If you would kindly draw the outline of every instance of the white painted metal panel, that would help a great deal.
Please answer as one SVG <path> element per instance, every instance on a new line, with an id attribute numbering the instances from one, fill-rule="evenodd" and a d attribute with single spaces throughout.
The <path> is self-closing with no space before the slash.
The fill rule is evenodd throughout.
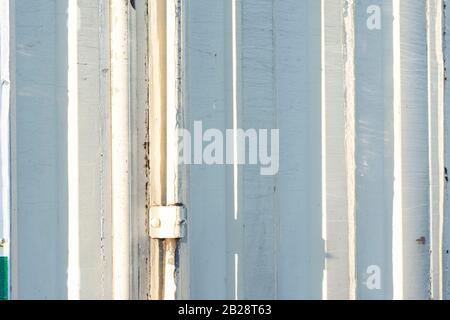
<path id="1" fill-rule="evenodd" d="M 403 299 L 427 299 L 429 295 L 429 274 L 430 270 L 429 251 L 430 236 L 429 227 L 429 183 L 428 94 L 426 14 L 426 5 L 425 1 L 410 2 L 393 0 L 394 24 L 394 137 L 395 142 L 394 153 L 394 181 L 398 181 L 394 186 L 393 242 L 393 268 L 394 298 Z"/>
<path id="2" fill-rule="evenodd" d="M 322 277 L 325 259 L 324 244 L 321 233 L 322 228 L 321 221 L 322 204 L 321 199 L 321 162 L 316 160 L 321 158 L 321 57 L 318 53 L 321 47 L 320 30 L 320 1 L 291 1 L 275 1 L 274 6 L 273 34 L 274 56 L 274 93 L 276 109 L 276 128 L 284 128 L 280 132 L 280 170 L 275 179 L 275 204 L 273 213 L 279 221 L 276 232 L 277 238 L 276 275 L 277 279 L 276 297 L 282 299 L 320 299 L 322 295 Z"/>
<path id="3" fill-rule="evenodd" d="M 441 23 L 447 27 L 442 0 L 418 1 L 394 0 L 180 0 L 181 12 L 167 23 L 181 21 L 182 61 L 175 74 L 176 62 L 171 67 L 169 96 L 173 116 L 167 124 L 170 130 L 182 125 L 191 132 L 192 161 L 207 143 L 198 142 L 209 128 L 225 133 L 227 129 L 279 129 L 279 171 L 274 176 L 262 176 L 258 165 L 208 165 L 202 162 L 183 166 L 179 174 L 184 182 L 171 201 L 186 204 L 188 216 L 187 238 L 181 239 L 177 275 L 179 280 L 178 297 L 198 299 L 354 299 L 437 299 L 450 296 L 449 268 L 448 191 L 445 182 L 448 157 L 447 128 L 449 115 L 444 106 L 450 94 L 444 86 L 444 57 L 449 58 Z M 16 105 L 14 111 L 14 230 L 14 298 L 110 298 L 113 293 L 112 210 L 110 85 L 108 0 L 72 0 L 70 8 L 67 1 L 17 0 L 15 15 Z M 154 168 L 148 168 L 148 145 L 159 146 L 147 135 L 160 131 L 149 116 L 155 98 L 149 91 L 149 78 L 152 61 L 166 61 L 165 57 L 148 57 L 148 28 L 158 21 L 148 21 L 146 1 L 136 2 L 139 11 L 130 15 L 130 78 L 128 83 L 130 98 L 130 188 L 131 246 L 131 297 L 148 298 L 150 273 L 163 283 L 154 269 L 149 271 L 148 206 L 165 200 L 148 198 L 150 194 L 164 193 L 160 185 L 147 185 L 151 170 L 156 181 L 165 179 L 167 164 L 154 161 Z M 181 81 L 182 102 L 176 102 L 178 75 Z M 232 159 L 246 154 L 231 144 Z M 172 38 L 175 43 L 177 25 L 168 25 Z M 176 150 L 170 150 L 171 160 L 177 159 Z M 174 139 L 175 129 L 166 136 Z"/>
<path id="4" fill-rule="evenodd" d="M 261 176 L 259 166 L 253 165 L 241 165 L 238 170 L 237 201 L 237 220 L 238 228 L 236 234 L 240 239 L 236 252 L 239 256 L 238 272 L 239 276 L 238 289 L 238 298 L 263 299 L 273 299 L 277 297 L 277 276 L 276 272 L 278 239 L 279 217 L 276 208 L 276 191 L 275 176 Z M 237 116 L 237 127 L 245 130 L 252 129 L 269 129 L 277 128 L 277 110 L 275 88 L 274 33 L 274 10 L 275 2 L 271 1 L 246 0 L 239 2 L 238 10 L 240 22 L 237 26 L 237 32 L 239 36 L 239 57 L 237 73 L 240 87 L 238 91 Z M 246 146 L 246 153 L 251 149 L 250 141 Z"/>
<path id="5" fill-rule="evenodd" d="M 13 123 L 15 130 L 13 149 L 15 160 L 15 169 L 13 175 L 15 215 L 15 240 L 13 254 L 14 271 L 13 298 L 58 299 L 106 299 L 112 297 L 111 171 L 111 145 L 109 89 L 109 0 L 94 1 L 71 0 L 70 5 L 68 1 L 16 1 L 16 44 L 15 48 L 17 89 Z"/>
<path id="6" fill-rule="evenodd" d="M 73 57 L 69 61 L 69 110 L 68 121 L 69 143 L 69 186 L 69 234 L 73 233 L 69 247 L 69 263 L 68 286 L 69 298 L 94 299 L 107 299 L 112 297 L 112 272 L 111 263 L 112 259 L 111 228 L 111 151 L 110 147 L 109 66 L 109 0 L 91 1 L 77 0 L 72 2 L 69 10 L 69 36 L 69 57 Z M 79 272 L 78 286 L 71 278 Z M 74 250 L 78 257 L 72 260 Z"/>
<path id="7" fill-rule="evenodd" d="M 68 70 L 67 37 L 67 1 L 63 0 L 54 1 L 46 0 L 29 1 L 21 0 L 15 2 L 15 34 L 16 44 L 14 52 L 16 63 L 15 143 L 14 148 L 16 167 L 14 179 L 16 193 L 15 224 L 16 240 L 13 264 L 17 264 L 13 294 L 14 298 L 51 299 L 67 299 L 67 259 L 68 237 L 67 208 L 67 108 L 68 104 L 67 89 Z"/>
<path id="8" fill-rule="evenodd" d="M 223 165 L 211 166 L 198 164 L 186 167 L 187 186 L 185 193 L 188 216 L 188 235 L 184 246 L 188 246 L 184 252 L 189 263 L 183 264 L 181 269 L 182 285 L 188 287 L 180 290 L 188 297 L 195 299 L 215 299 L 234 298 L 234 276 L 235 230 L 233 219 L 233 177 L 232 167 Z M 223 130 L 232 127 L 232 28 L 231 1 L 217 0 L 199 0 L 184 2 L 185 38 L 185 74 L 184 78 L 186 126 L 194 134 L 194 121 L 202 121 L 204 130 L 212 128 Z"/>
<path id="9" fill-rule="evenodd" d="M 443 47 L 444 49 L 443 37 L 444 9 L 442 0 L 436 0 L 427 2 L 427 9 L 428 55 L 428 95 L 429 139 L 430 191 L 430 251 L 431 255 L 430 266 L 430 293 L 432 299 L 442 299 L 443 279 L 442 259 L 444 204 L 445 165 L 444 160 L 444 115 L 445 65 Z"/>
<path id="10" fill-rule="evenodd" d="M 355 138 L 356 183 L 355 196 L 357 201 L 355 210 L 356 218 L 356 235 L 357 293 L 358 299 L 392 299 L 392 221 L 393 189 L 393 115 L 392 60 L 393 56 L 392 45 L 392 1 L 364 1 L 355 2 L 355 127 L 356 131 Z M 381 277 L 378 290 L 376 283 L 370 283 L 370 277 L 374 271 L 381 271 Z"/>
<path id="11" fill-rule="evenodd" d="M 231 14 L 217 15 L 218 6 L 200 6 L 199 1 L 191 1 L 185 19 L 187 34 L 185 44 L 187 55 L 184 93 L 187 98 L 186 114 L 202 121 L 225 123 L 244 128 L 280 128 L 280 172 L 274 177 L 261 177 L 254 166 L 237 166 L 237 184 L 230 182 L 230 171 L 222 171 L 227 178 L 219 179 L 211 172 L 222 169 L 202 167 L 202 175 L 191 175 L 200 168 L 190 167 L 188 199 L 191 235 L 186 241 L 188 249 L 182 254 L 192 258 L 200 254 L 203 262 L 198 268 L 181 271 L 195 277 L 186 276 L 192 297 L 208 297 L 208 292 L 227 292 L 227 297 L 233 298 L 233 287 L 238 298 L 310 298 L 346 299 L 439 298 L 439 286 L 446 286 L 445 250 L 448 240 L 442 208 L 444 170 L 443 150 L 443 61 L 441 44 L 443 31 L 440 26 L 442 2 L 370 1 L 259 1 L 232 1 Z M 217 89 L 228 95 L 224 109 L 228 115 L 216 115 L 197 102 L 212 94 L 220 95 Z M 216 238 L 211 242 L 207 213 L 210 201 L 214 204 L 215 221 L 225 221 L 228 232 L 214 224 Z M 218 64 L 205 66 L 207 47 L 213 44 L 218 57 L 225 56 Z M 224 80 L 223 65 L 228 68 L 228 85 L 211 81 L 210 73 Z M 212 272 L 226 281 L 203 282 Z M 200 20 L 202 29 L 193 34 L 191 30 Z M 236 213 L 228 207 L 231 200 L 238 205 Z M 205 186 L 211 181 L 218 182 L 213 189 Z M 205 251 L 212 243 L 219 250 Z M 236 223 L 226 215 L 237 214 Z M 438 255 L 443 249 L 443 268 Z M 231 248 L 227 256 L 223 254 L 225 247 Z M 215 196 L 203 196 L 213 190 Z M 430 240 L 434 248 L 430 257 Z M 222 253 L 221 260 L 212 257 Z"/>
<path id="12" fill-rule="evenodd" d="M 322 235 L 325 241 L 326 259 L 323 282 L 323 298 L 328 299 L 348 299 L 354 296 L 354 289 L 350 284 L 355 280 L 352 271 L 355 265 L 351 265 L 350 248 L 353 244 L 350 241 L 351 228 L 349 219 L 351 211 L 349 199 L 355 197 L 349 180 L 353 172 L 347 157 L 347 152 L 351 152 L 348 145 L 354 137 L 346 130 L 350 124 L 346 116 L 352 107 L 346 97 L 349 82 L 346 78 L 345 61 L 345 56 L 352 49 L 346 47 L 348 32 L 344 26 L 344 14 L 349 15 L 348 8 L 344 8 L 344 2 L 339 0 L 322 1 L 322 30 L 322 88 L 322 170 L 322 220 L 323 228 Z"/>
<path id="13" fill-rule="evenodd" d="M 11 209 L 10 202 L 11 198 L 10 173 L 10 121 L 12 81 L 11 70 L 13 67 L 11 51 L 12 31 L 11 27 L 12 23 L 11 15 L 13 8 L 9 0 L 2 0 L 0 3 L 0 264 L 0 300 L 4 300 L 10 298 L 10 280 L 11 276 L 10 272 L 11 240 Z"/>

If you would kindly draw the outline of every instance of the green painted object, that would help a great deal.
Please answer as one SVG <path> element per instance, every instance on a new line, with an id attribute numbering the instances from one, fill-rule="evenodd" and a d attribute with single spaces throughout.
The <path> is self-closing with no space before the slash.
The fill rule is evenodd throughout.
<path id="1" fill-rule="evenodd" d="M 0 300 L 8 300 L 9 276 L 8 267 L 9 269 L 8 258 L 9 257 L 0 257 Z"/>

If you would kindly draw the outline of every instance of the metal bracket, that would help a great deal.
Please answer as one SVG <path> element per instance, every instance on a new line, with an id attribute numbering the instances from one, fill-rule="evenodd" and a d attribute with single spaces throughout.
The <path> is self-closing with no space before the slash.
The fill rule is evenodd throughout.
<path id="1" fill-rule="evenodd" d="M 154 239 L 179 239 L 185 237 L 186 213 L 186 208 L 183 206 L 156 206 L 150 208 L 149 218 L 150 224 L 150 237 Z"/>

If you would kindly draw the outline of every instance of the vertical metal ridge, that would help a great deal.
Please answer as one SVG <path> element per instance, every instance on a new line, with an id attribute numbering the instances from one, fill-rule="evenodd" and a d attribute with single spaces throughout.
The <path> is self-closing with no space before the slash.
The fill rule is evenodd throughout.
<path id="1" fill-rule="evenodd" d="M 325 12 L 325 4 L 326 0 L 321 0 L 321 137 L 321 148 L 322 156 L 321 160 L 322 170 L 322 177 L 321 181 L 322 189 L 321 188 L 322 196 L 322 235 L 324 242 L 324 250 L 326 250 L 327 232 L 327 201 L 326 197 L 327 193 L 327 172 L 326 168 L 327 158 L 326 145 L 327 147 L 326 130 L 326 92 L 325 79 L 326 75 L 325 68 L 326 57 L 325 46 L 326 42 L 325 35 L 325 23 L 326 19 Z M 323 271 L 322 288 L 322 299 L 327 300 L 328 298 L 328 293 L 327 286 L 328 288 L 326 261 Z"/>
<path id="2" fill-rule="evenodd" d="M 133 245 L 133 258 L 132 262 L 133 272 L 133 299 L 148 300 L 150 293 L 150 240 L 148 236 L 149 232 L 149 216 L 145 214 L 150 206 L 149 197 L 149 134 L 150 130 L 149 125 L 149 91 L 150 87 L 149 76 L 149 19 L 148 0 L 140 0 L 135 3 L 136 30 L 134 30 L 135 36 L 136 59 L 134 64 L 136 83 L 136 97 L 135 106 L 131 107 L 136 111 L 132 113 L 133 119 L 132 133 L 133 140 L 131 156 L 132 160 L 132 188 L 133 202 L 131 208 L 131 212 L 133 229 L 132 239 L 134 240 Z"/>
<path id="3" fill-rule="evenodd" d="M 130 184 L 129 179 L 129 87 L 128 28 L 128 0 L 110 1 L 111 24 L 110 22 L 111 42 L 111 110 L 112 150 L 112 211 L 113 223 L 112 227 L 113 243 L 113 297 L 118 300 L 129 299 L 130 287 L 130 237 L 129 228 L 130 224 L 129 209 L 130 194 L 129 189 Z"/>
<path id="4" fill-rule="evenodd" d="M 443 116 L 444 128 L 443 132 L 444 158 L 444 197 L 443 195 L 444 206 L 442 232 L 442 269 L 443 275 L 442 284 L 443 288 L 442 289 L 443 299 L 450 299 L 450 256 L 449 252 L 450 248 L 450 215 L 449 178 L 450 144 L 450 114 L 448 106 L 449 102 L 450 94 L 448 82 L 448 74 L 449 76 L 448 63 L 450 60 L 450 45 L 448 33 L 450 26 L 450 20 L 448 17 L 450 6 L 449 0 L 443 0 L 443 41 L 444 63 L 444 105 Z"/>
<path id="5" fill-rule="evenodd" d="M 231 128 L 233 131 L 232 152 L 233 156 L 232 161 L 232 182 L 233 192 L 232 196 L 233 200 L 233 218 L 229 220 L 229 228 L 226 235 L 233 238 L 230 245 L 230 253 L 229 257 L 232 261 L 231 265 L 233 269 L 232 275 L 234 279 L 232 282 L 234 288 L 231 298 L 237 300 L 245 298 L 245 275 L 244 268 L 245 264 L 244 235 L 244 217 L 242 213 L 243 195 L 239 193 L 244 190 L 243 175 L 244 170 L 239 165 L 239 151 L 237 131 L 243 123 L 243 118 L 241 94 L 242 88 L 242 56 L 243 8 L 244 2 L 241 0 L 231 0 L 230 15 L 231 32 L 231 55 L 230 60 L 232 65 L 231 72 L 231 102 L 232 106 L 231 119 Z"/>
<path id="6" fill-rule="evenodd" d="M 180 203 L 179 189 L 180 185 L 178 150 L 178 135 L 181 124 L 178 119 L 179 109 L 180 88 L 179 84 L 180 74 L 179 70 L 180 66 L 180 16 L 181 8 L 179 0 L 166 0 L 166 45 L 165 49 L 166 61 L 166 134 L 166 185 L 166 194 L 165 205 L 174 205 Z M 178 247 L 178 240 L 172 239 L 164 239 L 164 294 L 163 298 L 166 300 L 175 300 L 177 289 L 177 268 L 176 263 Z"/>
<path id="7" fill-rule="evenodd" d="M 393 16 L 394 20 L 393 27 L 393 48 L 394 56 L 393 60 L 394 108 L 394 178 L 393 231 L 393 293 L 394 299 L 403 299 L 403 256 L 402 249 L 403 245 L 402 236 L 402 201 L 402 149 L 401 145 L 402 139 L 402 123 L 401 100 L 401 58 L 400 35 L 400 0 L 393 0 Z"/>
<path id="8" fill-rule="evenodd" d="M 79 9 L 77 0 L 69 0 L 68 15 L 68 111 L 67 115 L 68 127 L 68 228 L 68 277 L 67 282 L 68 294 L 68 298 L 72 300 L 80 300 L 80 241 L 79 236 L 80 232 L 79 211 L 79 135 L 79 129 L 78 124 L 79 120 L 78 99 L 78 53 Z"/>
<path id="9" fill-rule="evenodd" d="M 355 65 L 355 39 L 354 35 L 355 31 L 355 18 L 354 13 L 355 5 L 354 0 L 347 0 L 345 5 L 344 20 L 344 28 L 345 40 L 344 47 L 345 83 L 345 108 L 346 122 L 345 126 L 346 146 L 347 180 L 347 192 L 348 228 L 348 236 L 349 248 L 348 252 L 349 264 L 349 298 L 354 301 L 357 295 L 356 288 L 357 279 L 356 268 L 356 223 L 355 174 L 356 170 L 355 157 Z"/>
<path id="10" fill-rule="evenodd" d="M 393 245 L 394 275 L 394 298 L 399 299 L 429 299 L 429 246 L 430 240 L 429 233 L 429 171 L 430 167 L 429 160 L 428 102 L 427 79 L 428 75 L 426 21 L 426 2 L 409 2 L 394 0 L 394 107 L 395 157 Z M 410 32 L 413 28 L 416 32 Z"/>
<path id="11" fill-rule="evenodd" d="M 166 73 L 166 48 L 167 44 L 166 39 L 166 20 L 167 0 L 149 0 L 149 46 L 150 68 L 150 116 L 150 182 L 150 205 L 166 205 L 166 125 L 167 82 Z M 159 300 L 164 298 L 164 244 L 162 240 L 156 239 L 151 239 L 150 258 L 151 279 L 150 298 L 153 300 Z"/>
<path id="12" fill-rule="evenodd" d="M 436 48 L 438 67 L 438 149 L 438 163 L 439 207 L 439 214 L 438 246 L 438 259 L 439 269 L 437 294 L 436 298 L 441 300 L 444 298 L 443 291 L 443 287 L 444 271 L 443 266 L 444 244 L 444 219 L 445 175 L 445 95 L 445 69 L 444 46 L 444 10 L 445 0 L 437 0 L 437 13 L 435 29 L 436 37 Z"/>
<path id="13" fill-rule="evenodd" d="M 237 49 L 238 44 L 237 35 L 237 0 L 231 0 L 232 7 L 231 8 L 232 20 L 231 25 L 232 23 L 232 102 L 233 124 L 233 172 L 234 182 L 233 186 L 234 202 L 234 219 L 237 221 L 239 217 L 239 189 L 238 178 L 239 174 L 238 159 L 237 132 L 238 126 L 238 96 L 237 89 L 238 83 L 237 76 L 237 58 L 238 54 Z"/>
<path id="14" fill-rule="evenodd" d="M 443 215 L 444 178 L 445 174 L 444 169 L 445 165 L 444 160 L 444 136 L 443 132 L 444 128 L 444 68 L 443 45 L 443 4 L 441 0 L 434 0 L 427 3 L 428 57 L 428 97 L 429 151 L 430 173 L 430 257 L 430 290 L 432 299 L 442 299 L 442 257 L 443 245 L 442 241 Z"/>
<path id="15" fill-rule="evenodd" d="M 322 100 L 323 152 L 322 157 L 323 167 L 323 210 L 325 250 L 325 273 L 323 298 L 328 299 L 350 299 L 355 297 L 354 231 L 350 230 L 354 227 L 354 148 L 355 143 L 354 120 L 354 75 L 354 45 L 352 32 L 354 27 L 352 14 L 353 8 L 347 0 L 322 1 L 322 70 Z"/>

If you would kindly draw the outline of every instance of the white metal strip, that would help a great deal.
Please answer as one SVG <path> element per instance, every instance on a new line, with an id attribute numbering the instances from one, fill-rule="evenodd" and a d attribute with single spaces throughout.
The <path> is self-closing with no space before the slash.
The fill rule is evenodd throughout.
<path id="1" fill-rule="evenodd" d="M 355 5 L 355 102 L 356 144 L 355 148 L 356 166 L 356 235 L 357 299 L 392 299 L 392 240 L 391 231 L 392 227 L 393 183 L 393 138 L 392 61 L 393 57 L 392 48 L 392 0 L 357 0 Z"/>
<path id="2" fill-rule="evenodd" d="M 80 274 L 79 221 L 79 155 L 78 104 L 78 7 L 77 0 L 70 0 L 68 10 L 68 62 L 69 66 L 68 71 L 68 112 L 67 116 L 68 126 L 68 190 L 69 197 L 68 200 L 68 266 L 68 299 L 77 300 L 80 298 Z"/>
<path id="3" fill-rule="evenodd" d="M 394 0 L 394 112 L 395 152 L 394 187 L 394 214 L 393 229 L 394 299 L 428 299 L 430 286 L 429 279 L 430 266 L 429 255 L 430 244 L 429 221 L 429 187 L 428 102 L 426 16 L 426 4 L 422 1 L 412 2 Z"/>
<path id="4" fill-rule="evenodd" d="M 355 195 L 356 191 L 355 178 L 356 165 L 355 160 L 355 90 L 355 0 L 347 0 L 343 11 L 344 19 L 344 34 L 345 38 L 344 51 L 345 95 L 345 155 L 347 167 L 347 189 L 348 249 L 349 283 L 349 299 L 356 300 L 356 238 L 355 234 L 356 228 L 356 202 Z"/>
<path id="5" fill-rule="evenodd" d="M 2 273 L 5 272 L 0 280 L 7 283 L 0 283 L 0 299 L 9 297 L 10 293 L 10 252 L 11 209 L 10 202 L 10 111 L 11 104 L 10 100 L 11 94 L 10 61 L 10 0 L 1 0 L 0 3 L 0 172 L 0 242 L 0 259 L 7 259 L 1 263 Z"/>
<path id="6" fill-rule="evenodd" d="M 323 169 L 322 175 L 323 191 L 323 214 L 325 249 L 326 255 L 323 298 L 328 299 L 350 299 L 353 295 L 353 290 L 349 280 L 354 277 L 350 263 L 350 241 L 349 200 L 351 189 L 349 183 L 352 172 L 348 162 L 348 145 L 347 140 L 352 138 L 348 136 L 347 123 L 346 77 L 345 60 L 345 54 L 344 13 L 346 9 L 343 2 L 339 0 L 324 0 L 322 4 L 322 44 L 323 64 L 322 83 L 323 97 L 322 103 L 323 123 L 322 139 L 323 147 L 322 161 Z"/>
<path id="7" fill-rule="evenodd" d="M 443 4 L 441 0 L 432 0 L 427 2 L 428 57 L 428 115 L 429 132 L 430 192 L 430 245 L 431 249 L 430 276 L 431 285 L 430 290 L 432 299 L 442 299 L 442 237 L 443 215 L 444 170 L 445 166 L 443 159 L 444 148 L 443 147 L 443 132 L 444 124 L 443 120 L 444 84 L 445 71 L 444 69 L 443 46 L 443 30 L 442 26 L 443 18 Z"/>
<path id="8" fill-rule="evenodd" d="M 129 184 L 129 92 L 128 63 L 128 1 L 110 1 L 111 22 L 110 26 L 111 38 L 111 91 L 112 165 L 112 180 L 113 248 L 113 297 L 120 300 L 129 298 L 130 268 L 130 249 Z"/>
<path id="9" fill-rule="evenodd" d="M 188 282 L 183 285 L 189 288 L 187 298 L 198 299 L 234 299 L 236 294 L 235 289 L 235 267 L 236 239 L 234 213 L 234 193 L 233 166 L 197 164 L 183 166 L 188 178 L 185 193 L 187 198 L 188 230 L 187 243 L 181 245 L 188 247 L 188 255 L 182 258 L 189 260 L 184 269 L 179 269 L 182 274 L 188 273 Z M 219 0 L 184 1 L 185 37 L 186 44 L 184 55 L 185 80 L 183 88 L 186 111 L 185 116 L 186 128 L 191 134 L 192 147 L 194 143 L 195 121 L 202 121 L 204 131 L 211 129 L 217 129 L 225 133 L 225 130 L 233 128 L 232 115 L 233 111 L 232 35 L 232 2 Z M 197 141 L 202 138 L 201 133 L 196 136 Z"/>
<path id="10" fill-rule="evenodd" d="M 180 124 L 178 120 L 179 96 L 178 91 L 179 87 L 178 83 L 179 75 L 179 29 L 177 13 L 179 0 L 166 0 L 166 93 L 166 119 L 167 123 L 166 132 L 167 143 L 166 174 L 166 205 L 174 205 L 179 202 L 178 191 L 179 186 L 178 163 L 178 135 Z"/>
<path id="11" fill-rule="evenodd" d="M 240 39 L 238 51 L 238 111 L 237 124 L 238 128 L 253 134 L 256 138 L 250 138 L 248 144 L 237 138 L 239 163 L 238 186 L 239 195 L 238 202 L 238 219 L 235 237 L 241 237 L 237 249 L 240 258 L 239 299 L 278 299 L 277 254 L 279 239 L 279 213 L 276 209 L 278 191 L 276 184 L 278 169 L 270 175 L 261 175 L 261 162 L 253 163 L 249 155 L 256 149 L 261 153 L 261 136 L 274 145 L 279 145 L 278 141 L 272 139 L 272 130 L 276 130 L 278 126 L 276 95 L 276 79 L 274 17 L 275 1 L 245 0 L 239 2 L 239 9 L 240 21 L 238 33 Z M 270 153 L 271 147 L 265 150 Z"/>
<path id="12" fill-rule="evenodd" d="M 280 167 L 275 179 L 276 198 L 275 211 L 279 226 L 275 233 L 277 244 L 276 252 L 277 294 L 278 299 L 322 299 L 322 280 L 325 256 L 321 230 L 322 217 L 321 200 L 321 162 L 316 160 L 321 158 L 321 57 L 318 53 L 321 49 L 320 29 L 321 25 L 320 0 L 284 0 L 275 2 L 273 11 L 274 55 L 275 103 L 277 107 L 277 126 L 280 130 L 279 153 Z"/>
<path id="13" fill-rule="evenodd" d="M 393 255 L 393 295 L 394 299 L 403 299 L 403 256 L 402 252 L 403 242 L 403 226 L 402 219 L 403 197 L 402 193 L 403 181 L 402 158 L 402 150 L 401 146 L 402 136 L 402 111 L 401 104 L 402 88 L 401 83 L 402 79 L 401 68 L 400 16 L 400 0 L 393 0 L 393 15 L 394 19 L 393 30 L 393 49 L 394 55 L 393 62 L 394 116 L 394 181 L 393 216 L 393 245 L 392 249 Z"/>

